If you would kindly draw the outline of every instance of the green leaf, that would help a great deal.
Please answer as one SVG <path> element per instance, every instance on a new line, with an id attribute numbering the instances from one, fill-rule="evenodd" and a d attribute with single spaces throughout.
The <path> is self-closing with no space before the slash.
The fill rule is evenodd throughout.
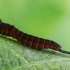
<path id="1" fill-rule="evenodd" d="M 39 51 L 25 46 L 15 40 L 16 39 L 9 38 L 5 36 L 2 36 L 1 34 L 0 39 L 0 70 L 70 70 L 70 55 L 61 53 L 57 51 L 49 50 L 51 49 L 46 49 L 42 51 Z"/>

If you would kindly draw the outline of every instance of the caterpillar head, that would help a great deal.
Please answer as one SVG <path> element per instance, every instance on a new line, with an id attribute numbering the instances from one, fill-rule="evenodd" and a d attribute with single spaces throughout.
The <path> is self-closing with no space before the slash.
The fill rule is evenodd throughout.
<path id="1" fill-rule="evenodd" d="M 1 18 L 0 20 L 0 26 L 2 23 Z"/>

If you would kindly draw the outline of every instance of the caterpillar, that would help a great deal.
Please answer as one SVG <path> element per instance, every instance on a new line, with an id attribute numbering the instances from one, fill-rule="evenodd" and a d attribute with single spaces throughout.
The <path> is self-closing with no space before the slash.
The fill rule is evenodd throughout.
<path id="1" fill-rule="evenodd" d="M 18 29 L 13 26 L 15 25 L 11 25 L 7 23 L 5 23 L 0 20 L 0 34 L 14 38 L 18 41 L 22 43 L 24 45 L 32 48 L 41 50 L 45 49 L 49 49 L 47 48 L 52 49 L 56 51 L 61 51 L 59 52 L 70 54 L 70 52 L 63 50 L 62 50 L 60 45 L 53 41 L 41 38 L 35 36 L 29 35 L 23 32 L 18 30 Z"/>

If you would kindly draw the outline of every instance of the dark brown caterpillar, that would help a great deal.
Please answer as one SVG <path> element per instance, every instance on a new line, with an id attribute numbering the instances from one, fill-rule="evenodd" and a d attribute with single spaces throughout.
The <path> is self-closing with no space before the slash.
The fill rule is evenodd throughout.
<path id="1" fill-rule="evenodd" d="M 65 53 L 70 54 L 70 52 L 69 52 L 62 50 L 61 51 L 61 46 L 55 42 L 50 40 L 40 38 L 30 35 L 27 34 L 21 31 L 20 31 L 12 25 L 5 23 L 0 20 L 0 34 L 12 37 L 16 39 L 24 45 L 30 47 L 37 49 L 42 50 L 46 48 L 48 48 L 58 51 Z"/>

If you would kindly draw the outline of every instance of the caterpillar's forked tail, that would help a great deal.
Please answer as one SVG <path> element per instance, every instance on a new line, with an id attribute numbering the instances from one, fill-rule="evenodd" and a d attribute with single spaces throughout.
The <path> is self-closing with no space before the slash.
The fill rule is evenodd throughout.
<path id="1" fill-rule="evenodd" d="M 58 51 L 62 52 L 63 53 L 70 54 L 70 52 L 63 50 L 59 49 Z"/>

